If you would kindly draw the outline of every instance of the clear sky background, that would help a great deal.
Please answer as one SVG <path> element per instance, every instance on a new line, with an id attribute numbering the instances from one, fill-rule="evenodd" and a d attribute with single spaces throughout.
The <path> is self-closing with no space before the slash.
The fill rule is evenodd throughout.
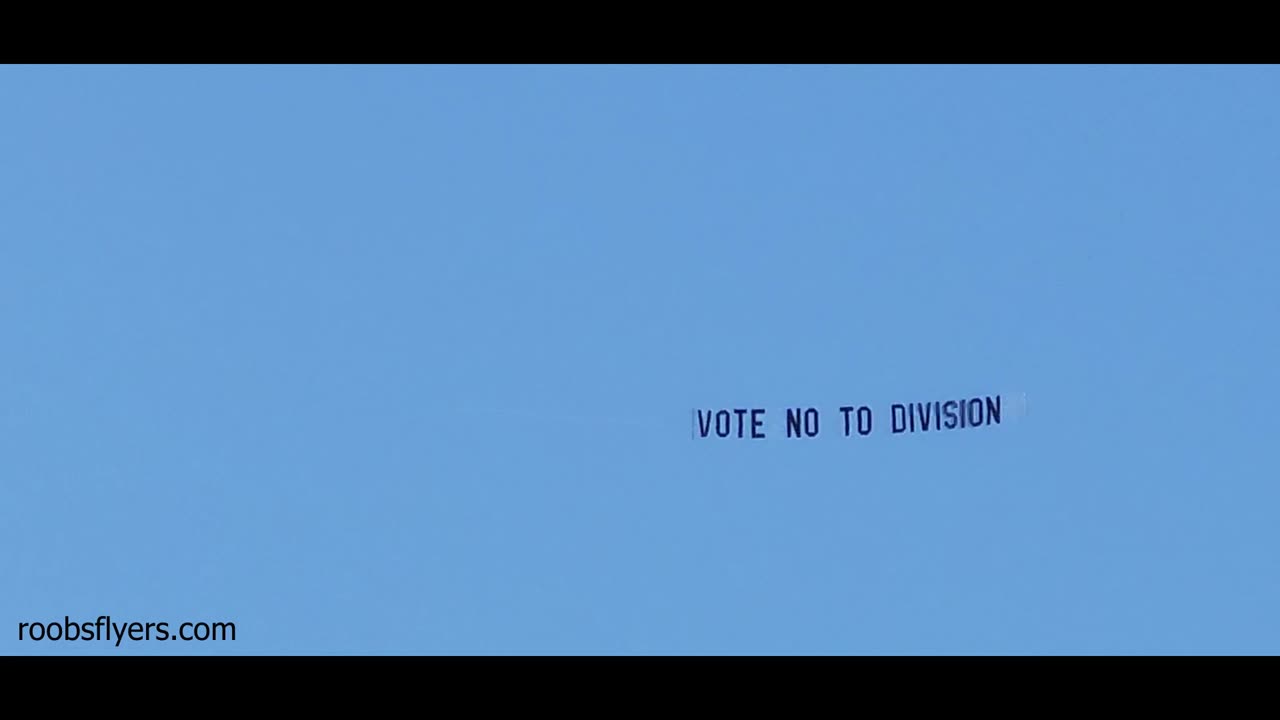
<path id="1" fill-rule="evenodd" d="M 0 67 L 0 502 L 0 653 L 486 654 L 1273 653 L 1280 651 L 1280 466 L 1277 462 L 1277 236 L 1280 224 L 1280 69 L 1270 67 Z M 17 622 L 63 620 L 235 621 L 236 643 L 18 642 Z M 913 435 L 888 433 L 889 404 L 1025 391 L 1030 413 L 995 427 Z M 767 407 L 767 440 L 693 439 L 693 408 Z M 784 408 L 819 407 L 823 432 L 812 440 L 782 437 Z M 873 435 L 843 438 L 838 406 L 872 405 Z"/>

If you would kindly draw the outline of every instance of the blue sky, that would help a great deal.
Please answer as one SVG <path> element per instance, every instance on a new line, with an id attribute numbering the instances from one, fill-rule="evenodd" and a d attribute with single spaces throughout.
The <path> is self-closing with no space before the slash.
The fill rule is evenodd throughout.
<path id="1" fill-rule="evenodd" d="M 11 654 L 716 654 L 1273 653 L 1280 649 L 1280 488 L 1275 457 L 1277 232 L 1280 228 L 1280 73 L 1275 67 L 840 67 L 818 66 L 508 67 L 7 67 L 0 69 L 0 570 L 0 652 Z M 233 620 L 236 642 L 19 642 L 18 622 Z M 896 435 L 887 432 L 890 404 L 1026 392 L 1030 413 L 990 428 Z M 766 441 L 692 438 L 694 408 L 767 407 Z M 784 408 L 819 407 L 823 431 L 816 439 L 782 437 Z M 842 438 L 838 406 L 871 405 L 877 429 L 867 437 Z"/>

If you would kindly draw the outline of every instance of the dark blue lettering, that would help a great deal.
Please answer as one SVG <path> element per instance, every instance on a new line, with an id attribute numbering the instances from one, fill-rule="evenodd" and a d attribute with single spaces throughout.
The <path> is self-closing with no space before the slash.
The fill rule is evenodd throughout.
<path id="1" fill-rule="evenodd" d="M 787 409 L 786 430 L 786 437 L 799 437 L 802 433 L 802 417 L 801 408 Z"/>
<path id="2" fill-rule="evenodd" d="M 982 401 L 976 398 L 970 400 L 968 404 L 968 418 L 970 426 L 976 427 L 983 424 L 983 408 Z"/>
<path id="3" fill-rule="evenodd" d="M 957 416 L 956 411 L 958 404 L 956 401 L 947 401 L 942 406 L 943 411 L 946 418 L 944 426 L 948 429 L 955 429 L 957 425 Z"/>
<path id="4" fill-rule="evenodd" d="M 891 407 L 891 433 L 896 434 L 903 433 L 906 429 L 906 408 L 901 404 L 893 404 Z"/>
<path id="5" fill-rule="evenodd" d="M 701 437 L 706 437 L 710 434 L 713 415 L 712 411 L 707 411 L 697 410 L 697 418 L 698 426 Z"/>
<path id="6" fill-rule="evenodd" d="M 855 409 L 851 406 L 842 406 L 838 409 L 842 414 L 844 426 L 844 435 L 847 437 L 851 435 L 851 414 Z"/>
<path id="7" fill-rule="evenodd" d="M 920 403 L 916 405 L 916 410 L 919 417 L 921 431 L 929 431 L 932 418 L 932 409 L 929 403 Z"/>
<path id="8" fill-rule="evenodd" d="M 869 434 L 872 429 L 872 413 L 870 408 L 866 406 L 860 406 L 857 411 L 858 429 L 858 433 L 864 436 Z"/>
<path id="9" fill-rule="evenodd" d="M 812 437 L 818 435 L 819 425 L 819 416 L 818 411 L 814 408 L 808 408 L 804 414 L 804 420 L 805 432 L 807 436 Z"/>

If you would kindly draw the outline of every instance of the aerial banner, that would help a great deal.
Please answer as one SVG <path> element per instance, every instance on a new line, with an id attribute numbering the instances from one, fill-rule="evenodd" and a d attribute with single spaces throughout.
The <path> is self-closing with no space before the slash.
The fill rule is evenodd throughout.
<path id="1" fill-rule="evenodd" d="M 824 432 L 849 437 L 881 433 L 893 435 L 979 429 L 998 425 L 1026 414 L 1026 397 L 1024 393 L 1002 394 L 892 403 L 876 411 L 872 406 L 847 404 L 822 409 L 815 407 L 787 407 L 770 411 L 761 407 L 695 408 L 693 414 L 693 439 L 739 439 L 762 440 L 777 436 L 788 438 L 813 438 Z"/>

